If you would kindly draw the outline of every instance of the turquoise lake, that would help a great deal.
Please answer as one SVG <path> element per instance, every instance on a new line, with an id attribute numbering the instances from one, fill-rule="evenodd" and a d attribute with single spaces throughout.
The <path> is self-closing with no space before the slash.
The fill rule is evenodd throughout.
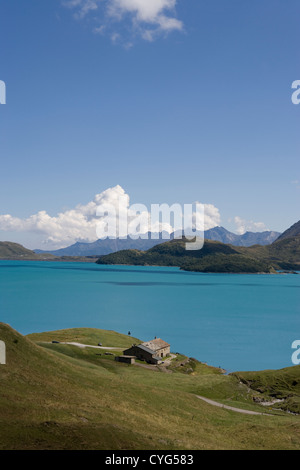
<path id="1" fill-rule="evenodd" d="M 94 264 L 75 263 L 14 261 L 0 261 L 0 321 L 7 323 L 23 334 L 76 327 L 92 327 L 117 331 L 126 334 L 129 330 L 132 335 L 146 341 L 157 335 L 171 344 L 171 351 L 179 352 L 214 366 L 220 366 L 228 371 L 274 369 L 291 366 L 292 341 L 300 339 L 300 275 L 287 274 L 271 275 L 207 274 L 184 272 L 177 268 L 155 267 L 106 266 Z"/>

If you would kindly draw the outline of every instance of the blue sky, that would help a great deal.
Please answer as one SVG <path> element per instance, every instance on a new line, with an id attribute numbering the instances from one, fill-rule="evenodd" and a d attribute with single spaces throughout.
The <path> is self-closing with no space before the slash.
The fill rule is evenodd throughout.
<path id="1" fill-rule="evenodd" d="M 0 77 L 7 85 L 7 105 L 0 105 L 0 239 L 18 241 L 34 249 L 47 237 L 47 231 L 31 224 L 29 231 L 24 221 L 43 210 L 50 219 L 81 204 L 86 206 L 96 195 L 119 184 L 129 196 L 131 203 L 190 203 L 197 201 L 214 206 L 220 212 L 220 224 L 233 231 L 241 228 L 283 230 L 299 219 L 300 173 L 299 155 L 300 107 L 291 103 L 291 83 L 300 78 L 299 53 L 300 34 L 299 25 L 300 0 L 151 0 L 115 0 L 0 0 Z M 11 217 L 9 227 L 3 223 L 3 215 Z"/>

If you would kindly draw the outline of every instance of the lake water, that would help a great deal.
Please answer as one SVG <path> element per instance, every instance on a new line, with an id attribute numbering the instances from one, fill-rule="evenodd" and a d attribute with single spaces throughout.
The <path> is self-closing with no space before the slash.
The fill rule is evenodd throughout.
<path id="1" fill-rule="evenodd" d="M 215 366 L 220 366 L 228 371 L 274 369 L 291 366 L 292 342 L 300 338 L 300 275 L 263 275 L 209 274 L 183 272 L 176 268 L 154 267 L 106 266 L 93 264 L 77 263 L 13 261 L 0 261 L 0 321 L 7 323 L 23 334 L 75 327 L 91 327 L 113 330 L 126 334 L 129 330 L 132 335 L 146 341 L 156 336 L 170 342 L 172 352 L 179 352 Z"/>

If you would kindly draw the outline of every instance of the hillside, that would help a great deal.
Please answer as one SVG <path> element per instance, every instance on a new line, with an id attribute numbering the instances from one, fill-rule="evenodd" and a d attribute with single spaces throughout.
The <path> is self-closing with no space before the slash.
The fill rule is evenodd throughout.
<path id="1" fill-rule="evenodd" d="M 280 241 L 288 238 L 300 236 L 300 221 L 299 221 L 293 225 L 279 236 L 277 240 L 278 241 Z"/>
<path id="2" fill-rule="evenodd" d="M 241 382 L 247 385 L 251 389 L 259 392 L 256 398 L 256 402 L 274 401 L 274 406 L 283 409 L 300 414 L 300 366 L 295 366 L 293 367 L 286 368 L 279 370 L 271 370 L 256 372 L 237 372 L 231 375 L 236 376 Z"/>
<path id="3" fill-rule="evenodd" d="M 30 260 L 41 259 L 41 256 L 32 251 L 25 248 L 21 245 L 16 243 L 10 242 L 0 242 L 0 259 L 25 259 Z M 44 255 L 43 258 L 53 258 L 53 256 L 51 255 Z"/>
<path id="4" fill-rule="evenodd" d="M 91 257 L 71 256 L 55 256 L 49 253 L 45 252 L 38 254 L 31 250 L 27 249 L 21 245 L 16 243 L 10 242 L 0 242 L 0 260 L 16 260 L 39 261 L 53 261 L 76 262 L 94 262 L 95 258 Z"/>
<path id="5" fill-rule="evenodd" d="M 157 246 L 145 252 L 141 252 L 136 250 L 122 251 L 112 254 L 100 257 L 97 264 L 119 264 L 142 265 L 177 266 L 184 270 L 203 272 L 226 272 L 243 273 L 270 272 L 271 270 L 269 263 L 251 256 L 247 252 L 241 253 L 237 247 L 217 242 L 205 240 L 204 246 L 201 250 L 189 251 L 185 250 L 185 240 L 174 240 Z"/>
<path id="6" fill-rule="evenodd" d="M 93 345 L 97 346 L 100 341 L 103 346 L 108 347 L 112 345 L 126 349 L 130 347 L 133 343 L 138 344 L 142 341 L 134 337 L 126 335 L 110 330 L 101 330 L 94 328 L 75 328 L 71 329 L 67 329 L 38 333 L 34 333 L 27 335 L 27 338 L 35 342 L 52 342 L 52 340 L 61 341 L 74 341 L 80 343 Z"/>
<path id="7" fill-rule="evenodd" d="M 271 265 L 274 269 L 285 270 L 293 270 L 300 271 L 300 236 L 296 237 L 289 237 L 281 240 L 277 240 L 269 246 L 260 246 L 258 245 L 246 248 L 239 247 L 239 250 L 241 254 L 250 256 L 258 260 L 263 260 Z"/>
<path id="8" fill-rule="evenodd" d="M 296 236 L 294 237 L 288 237 L 277 241 L 268 247 L 267 247 L 269 255 L 269 260 L 278 260 L 278 264 L 281 269 L 291 269 L 300 270 L 300 236 Z"/>
<path id="9" fill-rule="evenodd" d="M 235 407 L 261 412 L 266 410 L 253 402 L 246 386 L 233 376 L 227 376 L 193 359 L 191 369 L 186 369 L 180 365 L 184 357 L 166 373 L 115 362 L 113 356 L 99 355 L 99 350 L 90 348 L 81 349 L 75 346 L 42 342 L 36 343 L 20 334 L 7 325 L 0 323 L 0 337 L 7 345 L 7 364 L 0 366 L 1 389 L 0 400 L 0 449 L 70 449 L 83 450 L 88 449 L 125 450 L 140 449 L 181 449 L 297 449 L 300 445 L 300 424 L 299 417 L 276 412 L 274 416 L 246 415 L 213 406 L 197 399 L 195 393 Z M 75 340 L 75 338 L 102 337 L 106 333 L 102 330 L 74 329 L 57 332 L 61 339 Z M 55 337 L 53 332 L 43 334 L 45 341 Z M 114 331 L 109 339 L 114 342 Z"/>

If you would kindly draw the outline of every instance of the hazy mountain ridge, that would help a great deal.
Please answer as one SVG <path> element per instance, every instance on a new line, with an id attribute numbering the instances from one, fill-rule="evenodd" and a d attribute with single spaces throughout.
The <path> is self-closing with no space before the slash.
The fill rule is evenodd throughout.
<path id="1" fill-rule="evenodd" d="M 224 243 L 231 244 L 235 246 L 249 246 L 258 244 L 263 245 L 267 245 L 272 243 L 280 236 L 279 232 L 272 231 L 256 232 L 247 232 L 241 235 L 234 234 L 223 227 L 216 227 L 205 231 L 205 239 L 217 241 Z"/>
<path id="2" fill-rule="evenodd" d="M 91 243 L 78 242 L 68 247 L 57 250 L 46 251 L 48 252 L 56 256 L 100 256 L 105 255 L 123 250 L 136 249 L 141 251 L 145 251 L 159 244 L 176 238 L 175 232 L 169 236 L 166 232 L 152 234 L 149 232 L 145 235 L 149 238 L 142 239 L 140 238 L 135 240 L 128 236 L 126 239 L 101 239 Z M 247 232 L 242 235 L 238 235 L 231 232 L 222 227 L 215 227 L 204 232 L 204 238 L 208 240 L 218 241 L 223 243 L 230 244 L 237 246 L 248 246 L 257 244 L 264 245 L 270 244 L 277 239 L 280 233 L 272 231 L 258 232 Z M 42 250 L 33 250 L 37 253 L 47 253 Z M 151 238 L 152 235 L 160 238 Z"/>
<path id="3" fill-rule="evenodd" d="M 113 239 L 100 239 L 90 243 L 81 242 L 77 242 L 74 244 L 67 247 L 46 252 L 57 256 L 97 256 L 108 254 L 126 249 L 138 249 L 144 251 L 153 247 L 154 246 L 167 240 L 167 238 L 164 239 L 163 236 L 167 237 L 168 235 L 163 232 L 159 234 L 152 234 L 159 238 L 152 239 L 150 231 L 147 235 L 148 238 L 143 238 L 133 239 L 129 236 L 123 239 L 119 238 Z M 37 253 L 46 253 L 43 250 L 33 250 Z M 170 237 L 173 238 L 173 233 Z"/>

